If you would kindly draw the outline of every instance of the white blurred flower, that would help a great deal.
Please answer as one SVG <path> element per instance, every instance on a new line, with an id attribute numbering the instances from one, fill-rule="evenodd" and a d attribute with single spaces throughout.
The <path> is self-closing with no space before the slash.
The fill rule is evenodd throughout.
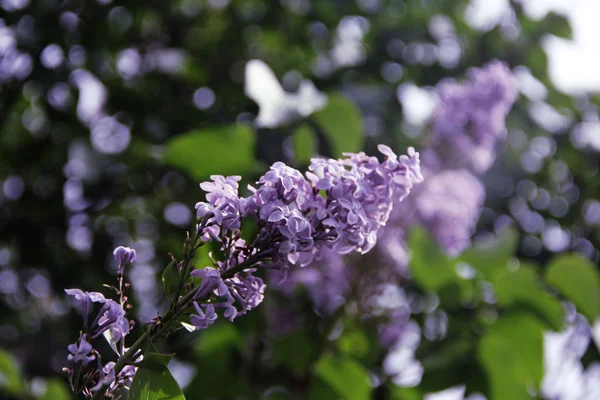
<path id="1" fill-rule="evenodd" d="M 318 90 L 310 80 L 302 80 L 296 93 L 286 93 L 274 73 L 268 65 L 259 60 L 251 60 L 246 64 L 245 75 L 245 94 L 259 105 L 259 113 L 255 121 L 258 127 L 273 128 L 294 120 L 307 116 L 325 107 L 327 103 L 327 96 Z"/>
<path id="2" fill-rule="evenodd" d="M 454 387 L 441 391 L 424 395 L 424 400 L 463 400 L 465 392 L 465 388 L 464 384 L 459 386 Z"/>
<path id="3" fill-rule="evenodd" d="M 544 336 L 544 362 L 545 372 L 541 388 L 544 398 L 554 398 L 564 400 L 584 400 L 600 398 L 600 363 L 590 364 L 586 370 L 580 360 L 587 349 L 590 342 L 591 331 L 587 321 L 579 314 L 572 325 L 562 332 L 547 332 Z"/>
<path id="4" fill-rule="evenodd" d="M 404 332 L 385 358 L 383 366 L 386 373 L 391 376 L 392 383 L 402 387 L 415 387 L 420 383 L 424 372 L 423 367 L 418 360 L 415 359 L 415 350 L 418 346 L 420 341 L 420 330 L 417 324 L 412 322 L 407 324 L 405 332 Z"/>

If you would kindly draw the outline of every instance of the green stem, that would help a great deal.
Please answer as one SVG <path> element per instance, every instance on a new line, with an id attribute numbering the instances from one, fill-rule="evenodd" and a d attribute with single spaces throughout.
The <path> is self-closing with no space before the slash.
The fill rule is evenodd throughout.
<path id="1" fill-rule="evenodd" d="M 157 334 L 161 332 L 160 328 L 153 333 L 152 328 L 145 332 L 136 340 L 125 354 L 119 358 L 114 367 L 115 375 L 116 377 L 123 368 L 136 354 L 144 345 L 148 339 L 152 338 L 153 334 Z M 188 304 L 197 292 L 198 288 L 191 291 L 184 296 L 179 304 L 181 305 L 178 309 L 172 308 L 166 311 L 160 318 L 161 324 L 167 324 L 171 318 L 175 318 L 181 314 L 186 309 Z M 93 396 L 91 400 L 102 399 L 105 391 L 99 389 Z"/>

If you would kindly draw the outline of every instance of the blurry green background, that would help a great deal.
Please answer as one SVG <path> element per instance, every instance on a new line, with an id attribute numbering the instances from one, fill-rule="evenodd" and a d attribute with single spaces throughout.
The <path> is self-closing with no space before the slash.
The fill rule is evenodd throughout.
<path id="1" fill-rule="evenodd" d="M 484 179 L 488 194 L 473 247 L 456 260 L 444 255 L 423 231 L 415 231 L 410 240 L 413 260 L 405 290 L 417 296 L 433 296 L 448 319 L 449 334 L 443 338 L 423 339 L 416 355 L 426 372 L 417 388 L 398 388 L 380 372 L 385 352 L 378 344 L 374 329 L 350 311 L 327 319 L 316 315 L 304 296 L 294 300 L 294 307 L 306 317 L 304 329 L 280 336 L 268 330 L 269 302 L 283 301 L 274 292 L 260 308 L 232 324 L 221 323 L 199 334 L 172 336 L 163 350 L 178 352 L 171 369 L 189 398 L 389 398 L 410 400 L 460 384 L 491 399 L 545 398 L 539 388 L 544 375 L 543 332 L 564 328 L 561 298 L 569 299 L 592 325 L 600 313 L 600 281 L 596 265 L 600 243 L 600 195 L 597 152 L 600 148 L 599 99 L 582 84 L 565 95 L 565 82 L 550 81 L 546 44 L 572 35 L 567 19 L 559 14 L 527 15 L 528 1 L 513 1 L 490 19 L 476 18 L 493 3 L 452 0 L 284 0 L 278 1 L 198 0 L 162 1 L 2 0 L 0 14 L 0 377 L 0 398 L 71 399 L 62 369 L 66 364 L 66 346 L 76 339 L 81 322 L 64 295 L 63 288 L 101 289 L 101 283 L 113 283 L 116 273 L 110 250 L 121 244 L 136 248 L 139 259 L 129 272 L 137 320 L 149 320 L 166 306 L 158 275 L 170 252 L 178 252 L 193 218 L 193 205 L 203 198 L 197 184 L 211 174 L 241 174 L 251 183 L 276 159 L 301 168 L 315 152 L 329 157 L 361 149 L 373 154 L 378 143 L 386 143 L 403 154 L 406 146 L 423 143 L 432 87 L 446 77 L 462 78 L 468 68 L 497 58 L 508 63 L 518 79 L 521 96 L 508 118 L 509 139 L 500 145 L 497 163 Z M 244 67 L 249 59 L 265 60 L 287 91 L 294 92 L 304 77 L 329 96 L 328 106 L 311 117 L 311 124 L 290 124 L 272 129 L 252 127 L 259 107 L 244 94 Z M 581 361 L 584 367 L 600 360 L 597 347 L 591 342 Z M 477 280 L 464 280 L 458 273 L 463 262 L 477 268 Z M 496 300 L 486 302 L 479 286 L 491 285 Z M 425 312 L 412 316 L 422 326 L 428 318 Z M 340 323 L 344 333 L 330 335 Z"/>

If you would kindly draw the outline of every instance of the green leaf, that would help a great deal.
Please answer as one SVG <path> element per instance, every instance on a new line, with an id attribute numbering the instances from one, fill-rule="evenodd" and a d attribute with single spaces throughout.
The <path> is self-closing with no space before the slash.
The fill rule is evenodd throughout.
<path id="1" fill-rule="evenodd" d="M 238 330 L 234 324 L 228 323 L 217 324 L 211 327 L 211 329 L 205 330 L 198 339 L 198 344 L 195 349 L 196 355 L 210 355 L 217 352 L 230 349 L 242 350 L 242 339 Z"/>
<path id="2" fill-rule="evenodd" d="M 592 325 L 600 314 L 600 276 L 594 264 L 588 260 L 576 254 L 566 254 L 554 258 L 549 264 L 545 274 L 545 278 L 548 283 L 553 286 L 566 298 L 574 303 L 578 311 L 586 317 Z"/>
<path id="3" fill-rule="evenodd" d="M 352 330 L 345 330 L 336 343 L 339 350 L 344 354 L 352 357 L 361 358 L 367 356 L 370 352 L 370 344 L 369 339 L 363 331 L 354 329 Z"/>
<path id="4" fill-rule="evenodd" d="M 175 261 L 171 261 L 164 270 L 162 276 L 162 283 L 163 291 L 165 295 L 170 302 L 172 302 L 175 300 L 173 297 L 179 285 L 180 278 Z"/>
<path id="5" fill-rule="evenodd" d="M 388 385 L 389 398 L 392 400 L 422 400 L 423 398 L 422 393 L 416 388 L 400 387 L 392 385 Z"/>
<path id="6" fill-rule="evenodd" d="M 559 300 L 548 293 L 542 288 L 540 279 L 534 267 L 526 265 L 521 265 L 518 270 L 513 271 L 506 269 L 499 272 L 493 281 L 499 306 L 507 307 L 517 305 L 523 305 L 529 308 L 543 318 L 550 326 L 553 330 L 562 330 L 564 323 L 564 310 Z"/>
<path id="7" fill-rule="evenodd" d="M 538 388 L 543 376 L 543 332 L 544 326 L 534 315 L 524 312 L 504 314 L 494 323 L 480 341 L 478 345 L 478 359 L 486 372 L 490 386 L 489 399 L 509 399 L 513 400 L 530 399 L 529 390 Z"/>
<path id="8" fill-rule="evenodd" d="M 515 229 L 510 228 L 491 239 L 483 242 L 475 243 L 471 248 L 467 250 L 461 255 L 460 260 L 470 265 L 482 274 L 486 279 L 490 279 L 497 270 L 505 268 L 509 260 L 513 258 L 516 252 L 518 244 L 518 234 Z"/>
<path id="9" fill-rule="evenodd" d="M 372 389 L 369 383 L 369 375 L 362 365 L 355 361 L 350 359 L 334 358 L 331 356 L 326 356 L 321 358 L 315 367 L 315 374 L 328 385 L 338 393 L 343 399 L 352 400 L 358 400 L 369 399 Z"/>
<path id="10" fill-rule="evenodd" d="M 445 253 L 441 250 L 433 238 L 429 235 L 427 231 L 420 226 L 413 228 L 409 236 L 408 243 L 412 256 L 409 267 L 414 280 L 426 289 L 433 291 L 437 291 L 447 286 L 457 282 L 459 278 L 455 271 L 455 262 Z"/>
<path id="11" fill-rule="evenodd" d="M 543 20 L 539 22 L 538 29 L 545 34 L 549 33 L 558 37 L 566 39 L 572 39 L 572 29 L 568 19 L 561 15 L 551 12 L 543 19 Z"/>
<path id="12" fill-rule="evenodd" d="M 185 390 L 188 398 L 202 398 L 229 399 L 242 398 L 256 398 L 256 392 L 252 392 L 242 374 L 234 372 L 239 370 L 241 356 L 240 352 L 243 348 L 242 338 L 236 325 L 227 321 L 220 324 L 215 324 L 209 329 L 200 332 L 196 340 L 197 344 L 194 348 L 197 371 L 196 376 Z"/>
<path id="13" fill-rule="evenodd" d="M 255 137 L 254 131 L 247 125 L 236 124 L 228 126 L 217 127 L 197 130 L 179 135 L 168 142 L 163 157 L 165 164 L 182 169 L 196 179 L 204 179 L 213 174 L 228 175 L 243 174 L 254 169 L 255 165 L 254 151 Z"/>
<path id="14" fill-rule="evenodd" d="M 332 387 L 326 384 L 322 379 L 316 378 L 312 380 L 306 398 L 309 400 L 334 399 L 340 399 L 339 395 Z"/>
<path id="15" fill-rule="evenodd" d="M 46 386 L 44 394 L 37 399 L 42 400 L 67 400 L 72 399 L 71 392 L 67 386 L 63 381 L 56 379 L 50 379 L 46 382 Z"/>
<path id="16" fill-rule="evenodd" d="M 323 130 L 330 143 L 333 152 L 332 156 L 337 157 L 341 156 L 343 152 L 357 152 L 362 149 L 363 139 L 363 125 L 362 116 L 357 106 L 341 94 L 334 93 L 328 95 L 328 103 L 325 108 L 311 115 L 311 119 L 315 120 Z"/>
<path id="17" fill-rule="evenodd" d="M 135 375 L 130 389 L 129 400 L 186 400 L 175 380 L 168 369 L 166 363 L 173 356 L 153 353 L 145 353 L 143 362 L 139 364 L 139 368 Z"/>
<path id="18" fill-rule="evenodd" d="M 5 392 L 15 396 L 24 393 L 25 387 L 20 368 L 16 360 L 11 354 L 0 348 L 0 392 Z"/>
<path id="19" fill-rule="evenodd" d="M 293 141 L 293 148 L 295 157 L 294 157 L 297 162 L 306 164 L 310 163 L 310 159 L 314 157 L 318 153 L 317 148 L 317 140 L 315 137 L 314 133 L 308 126 L 304 125 L 298 128 L 294 133 L 292 137 Z"/>

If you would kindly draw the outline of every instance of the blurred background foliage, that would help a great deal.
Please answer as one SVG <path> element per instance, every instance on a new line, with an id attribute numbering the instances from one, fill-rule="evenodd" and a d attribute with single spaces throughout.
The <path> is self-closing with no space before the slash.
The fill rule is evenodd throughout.
<path id="1" fill-rule="evenodd" d="M 136 248 L 139 259 L 129 272 L 135 307 L 132 313 L 140 322 L 154 317 L 166 305 L 158 272 L 169 262 L 169 252 L 178 253 L 193 217 L 193 205 L 202 198 L 197 183 L 212 174 L 241 174 L 249 184 L 275 160 L 303 168 L 312 155 L 338 156 L 347 151 L 374 152 L 377 143 L 387 143 L 400 152 L 409 145 L 420 146 L 427 131 L 426 117 L 431 88 L 446 77 L 462 78 L 468 68 L 498 58 L 508 63 L 518 77 L 522 95 L 508 118 L 509 137 L 500 150 L 496 164 L 484 178 L 488 196 L 471 248 L 455 259 L 445 254 L 422 228 L 410 234 L 411 277 L 403 289 L 424 305 L 412 316 L 424 330 L 441 317 L 448 332 L 424 338 L 415 355 L 425 368 L 422 382 L 413 388 L 395 386 L 381 371 L 385 350 L 380 347 L 374 327 L 350 309 L 326 318 L 316 313 L 301 292 L 292 306 L 303 318 L 302 328 L 279 335 L 268 323 L 274 302 L 290 301 L 269 290 L 265 304 L 233 324 L 220 322 L 203 333 L 171 336 L 162 350 L 178 354 L 169 366 L 188 398 L 283 398 L 414 399 L 460 384 L 491 399 L 543 398 L 539 390 L 544 374 L 544 331 L 564 329 L 565 313 L 561 300 L 569 300 L 592 325 L 600 313 L 600 280 L 596 264 L 600 245 L 600 194 L 597 152 L 582 141 L 598 100 L 595 96 L 561 94 L 549 79 L 547 57 L 539 42 L 548 34 L 569 38 L 572 31 L 564 17 L 549 12 L 542 20 L 530 20 L 517 0 L 510 3 L 509 19 L 481 29 L 466 22 L 470 2 L 453 0 L 263 1 L 246 0 L 96 1 L 3 0 L 0 24 L 0 298 L 0 398 L 71 399 L 61 368 L 66 365 L 66 345 L 74 340 L 80 327 L 80 316 L 70 308 L 62 289 L 74 287 L 96 290 L 116 277 L 110 250 L 121 243 Z M 295 92 L 303 77 L 329 96 L 329 105 L 304 120 L 272 129 L 252 126 L 259 107 L 244 94 L 244 66 L 249 59 L 261 59 L 271 67 L 287 92 Z M 592 342 L 581 359 L 585 366 L 600 360 L 597 347 Z M 208 256 L 204 251 L 197 264 L 205 263 Z"/>

